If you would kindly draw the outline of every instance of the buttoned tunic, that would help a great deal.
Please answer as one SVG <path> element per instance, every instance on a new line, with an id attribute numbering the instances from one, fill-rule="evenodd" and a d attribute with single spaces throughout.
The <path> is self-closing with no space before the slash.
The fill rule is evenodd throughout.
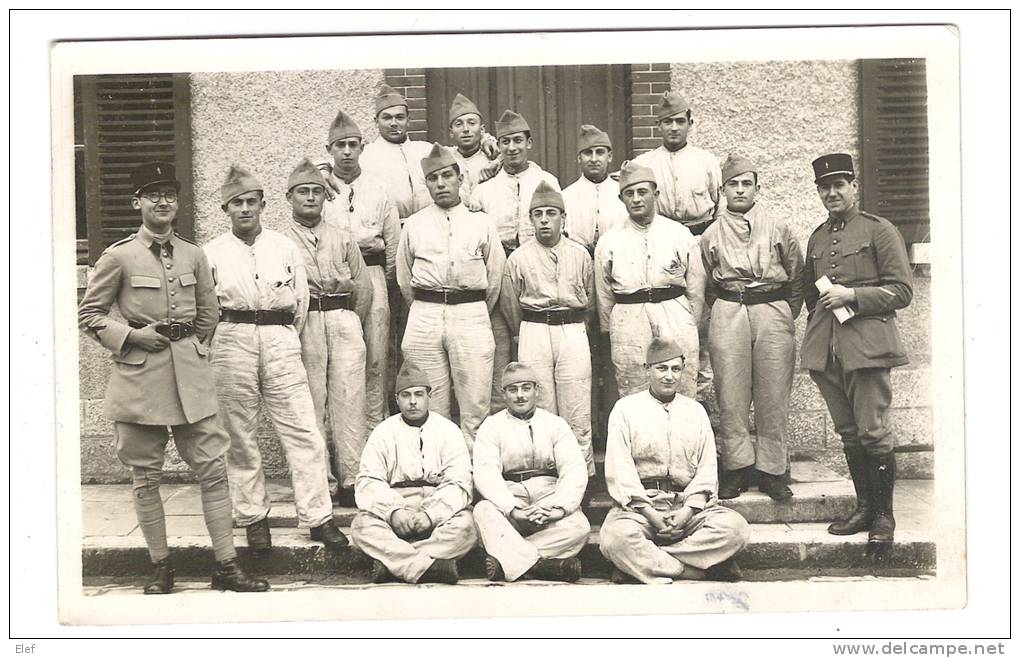
<path id="1" fill-rule="evenodd" d="M 699 346 L 697 324 L 704 303 L 705 275 L 697 242 L 688 229 L 681 224 L 656 215 L 646 227 L 630 219 L 604 236 L 597 245 L 595 255 L 595 283 L 601 331 L 610 333 L 612 357 L 621 395 L 629 395 L 645 387 L 647 378 L 644 366 L 645 353 L 654 335 L 675 339 L 684 351 L 685 362 L 680 392 L 690 397 L 695 396 Z M 614 295 L 635 293 L 639 289 L 681 287 L 685 293 L 677 298 L 654 303 L 617 304 Z"/>
<path id="2" fill-rule="evenodd" d="M 484 548 L 499 561 L 508 580 L 514 581 L 526 572 L 541 558 L 563 558 L 576 556 L 587 542 L 590 525 L 579 508 L 587 483 L 586 465 L 570 428 L 562 418 L 537 407 L 530 419 L 519 418 L 504 410 L 486 419 L 479 430 L 474 449 L 474 484 L 484 499 L 475 506 L 474 516 Z M 565 514 L 563 518 L 525 536 L 508 517 L 515 508 L 528 508 L 532 504 L 561 508 Z M 504 475 L 530 471 L 547 471 L 556 475 L 539 475 L 520 482 L 505 480 Z"/>
<path id="3" fill-rule="evenodd" d="M 489 216 L 496 225 L 500 239 L 508 250 L 526 242 L 534 236 L 534 228 L 530 219 L 530 205 L 535 188 L 543 181 L 559 191 L 560 187 L 555 176 L 545 171 L 535 163 L 529 161 L 527 169 L 515 174 L 508 173 L 505 167 L 489 180 L 478 185 L 473 194 L 472 202 Z"/>
<path id="4" fill-rule="evenodd" d="M 566 215 L 563 235 L 589 249 L 589 254 L 593 254 L 598 239 L 617 226 L 622 225 L 628 217 L 626 207 L 619 197 L 619 183 L 609 177 L 599 183 L 595 183 L 583 176 L 562 191 Z"/>
<path id="5" fill-rule="evenodd" d="M 706 150 L 688 144 L 674 152 L 662 146 L 637 156 L 633 162 L 650 168 L 655 176 L 659 193 L 657 201 L 657 210 L 659 214 L 682 223 L 690 228 L 695 235 L 700 234 L 712 220 L 719 202 L 720 188 L 722 184 L 720 167 L 717 158 Z"/>
<path id="6" fill-rule="evenodd" d="M 421 428 L 408 425 L 399 414 L 389 417 L 372 432 L 363 452 L 356 487 L 356 496 L 359 512 L 352 524 L 352 534 L 356 545 L 368 555 L 382 562 L 394 575 L 408 582 L 416 582 L 436 558 L 457 559 L 474 547 L 477 537 L 469 506 L 472 493 L 471 463 L 461 431 L 447 419 L 431 411 Z M 430 536 L 410 542 L 397 536 L 390 525 L 391 514 L 399 509 L 425 512 L 434 524 Z M 400 487 L 391 486 L 410 482 L 421 485 Z"/>
<path id="7" fill-rule="evenodd" d="M 396 207 L 402 220 L 430 204 L 431 200 L 421 167 L 421 160 L 429 155 L 432 145 L 427 142 L 413 140 L 409 138 L 400 144 L 391 143 L 381 136 L 366 145 L 359 161 L 364 173 L 380 180 Z"/>

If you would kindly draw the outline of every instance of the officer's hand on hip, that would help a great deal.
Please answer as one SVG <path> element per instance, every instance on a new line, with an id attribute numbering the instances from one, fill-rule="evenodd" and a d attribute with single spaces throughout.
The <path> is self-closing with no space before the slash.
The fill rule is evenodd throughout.
<path id="1" fill-rule="evenodd" d="M 854 289 L 836 284 L 821 294 L 818 301 L 823 305 L 823 307 L 830 310 L 846 306 L 856 301 L 856 294 Z"/>
<path id="2" fill-rule="evenodd" d="M 170 339 L 156 332 L 156 327 L 165 324 L 165 322 L 157 322 L 140 329 L 132 329 L 127 336 L 126 342 L 147 352 L 157 352 L 161 351 L 169 346 Z"/>

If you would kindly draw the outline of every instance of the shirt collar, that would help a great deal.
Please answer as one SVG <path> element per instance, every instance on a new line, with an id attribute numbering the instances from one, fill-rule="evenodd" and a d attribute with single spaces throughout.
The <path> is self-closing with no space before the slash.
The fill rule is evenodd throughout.
<path id="1" fill-rule="evenodd" d="M 161 244 L 157 239 L 156 235 L 142 224 L 137 233 L 137 238 L 146 249 L 152 250 L 154 246 L 157 253 L 161 247 L 165 247 L 168 253 L 172 254 L 174 245 L 174 234 L 171 232 Z"/>
<path id="2" fill-rule="evenodd" d="M 838 228 L 842 229 L 860 214 L 859 206 L 855 203 L 847 212 L 843 218 L 837 218 L 830 214 L 827 221 L 828 221 L 830 228 Z"/>

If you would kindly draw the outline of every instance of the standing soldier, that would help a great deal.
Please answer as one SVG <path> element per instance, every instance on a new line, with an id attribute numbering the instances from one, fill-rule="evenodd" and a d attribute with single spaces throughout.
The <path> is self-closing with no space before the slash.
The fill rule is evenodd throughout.
<path id="1" fill-rule="evenodd" d="M 217 563 L 211 586 L 221 590 L 266 591 L 268 582 L 247 577 L 237 564 L 233 538 L 225 457 L 230 441 L 216 417 L 217 405 L 205 339 L 215 327 L 218 312 L 210 267 L 202 249 L 173 232 L 172 225 L 177 214 L 179 185 L 172 164 L 153 162 L 140 166 L 131 173 L 132 207 L 141 213 L 142 224 L 137 233 L 109 247 L 98 261 L 78 313 L 79 327 L 111 352 L 114 363 L 105 398 L 105 415 L 114 422 L 117 456 L 132 471 L 134 509 L 155 570 L 152 580 L 144 587 L 144 594 L 168 594 L 174 587 L 174 574 L 167 542 L 164 510 L 159 490 L 169 427 L 180 455 L 200 481 L 203 513 Z M 117 303 L 123 321 L 109 315 L 112 304 Z"/>
<path id="2" fill-rule="evenodd" d="M 698 351 L 697 319 L 701 315 L 704 297 L 705 275 L 697 244 L 687 227 L 656 214 L 657 184 L 651 169 L 630 162 L 622 169 L 620 179 L 621 198 L 628 209 L 628 220 L 601 238 L 596 247 L 595 274 L 600 330 L 610 335 L 599 342 L 610 345 L 620 397 L 644 390 L 647 383 L 647 370 L 644 366 L 644 355 L 654 336 L 676 340 L 684 353 L 685 369 L 679 385 L 680 394 L 695 398 Z"/>
<path id="3" fill-rule="evenodd" d="M 581 125 L 576 157 L 582 174 L 575 182 L 563 190 L 563 198 L 566 209 L 564 235 L 585 247 L 593 255 L 598 238 L 617 226 L 623 224 L 627 217 L 626 208 L 620 199 L 618 182 L 609 176 L 609 167 L 613 160 L 612 146 L 608 134 L 593 125 Z"/>
<path id="4" fill-rule="evenodd" d="M 260 404 L 265 404 L 290 466 L 299 526 L 310 528 L 311 538 L 334 548 L 349 543 L 333 522 L 327 479 L 327 447 L 315 421 L 317 416 L 302 359 L 301 334 L 310 302 L 303 258 L 289 237 L 261 226 L 260 218 L 265 206 L 262 186 L 248 171 L 232 166 L 221 188 L 222 209 L 231 220 L 231 230 L 205 245 L 220 306 L 220 321 L 212 342 L 212 364 L 215 371 L 221 418 L 232 439 L 227 461 L 235 519 L 245 529 L 250 547 L 262 550 L 272 547 L 268 518 L 270 506 L 256 433 Z"/>
<path id="5" fill-rule="evenodd" d="M 803 281 L 808 319 L 802 347 L 801 365 L 809 371 L 827 405 L 835 427 L 842 438 L 845 456 L 857 495 L 857 507 L 848 519 L 830 524 L 828 532 L 841 536 L 869 530 L 869 549 L 877 554 L 894 540 L 893 492 L 896 470 L 893 438 L 886 415 L 892 399 L 890 368 L 908 363 L 896 327 L 894 314 L 912 301 L 912 278 L 904 242 L 896 228 L 886 219 L 860 211 L 857 200 L 858 187 L 850 155 L 835 152 L 812 161 L 817 191 L 830 216 L 810 236 L 807 248 L 808 266 L 804 268 Z M 841 322 L 835 313 L 842 309 L 853 316 Z M 821 293 L 815 282 L 827 278 L 829 283 Z"/>
<path id="6" fill-rule="evenodd" d="M 596 473 L 591 442 L 591 381 L 592 367 L 586 324 L 590 318 L 594 300 L 593 260 L 579 244 L 562 238 L 564 201 L 561 193 L 542 181 L 531 198 L 531 217 L 536 235 L 509 256 L 504 273 L 500 304 L 517 348 L 518 358 L 534 372 L 538 383 L 537 402 L 541 408 L 566 420 L 576 437 L 586 462 L 589 477 Z"/>
<path id="7" fill-rule="evenodd" d="M 332 164 L 326 180 L 335 193 L 332 200 L 327 200 L 323 208 L 323 217 L 348 229 L 360 248 L 372 290 L 371 305 L 364 323 L 364 340 L 366 348 L 365 384 L 367 429 L 368 433 L 387 416 L 387 387 L 390 323 L 389 288 L 395 288 L 395 260 L 400 231 L 400 219 L 396 207 L 391 201 L 386 189 L 379 180 L 362 172 L 360 160 L 364 146 L 361 129 L 348 115 L 340 110 L 329 129 L 327 150 L 332 157 Z"/>
<path id="8" fill-rule="evenodd" d="M 756 199 L 760 186 L 757 167 L 744 157 L 730 156 L 722 170 L 725 209 L 702 236 L 701 254 L 709 280 L 705 298 L 715 300 L 710 313 L 709 348 L 720 415 L 719 442 L 721 465 L 719 498 L 731 500 L 747 489 L 749 472 L 755 469 L 760 490 L 776 500 L 790 499 L 792 492 L 783 480 L 787 469 L 788 411 L 795 364 L 794 322 L 803 301 L 802 280 L 803 256 L 789 225 L 768 213 Z M 753 400 L 757 441 L 751 442 L 749 412 Z"/>
<path id="9" fill-rule="evenodd" d="M 450 105 L 448 126 L 451 138 L 455 145 L 455 156 L 463 174 L 465 181 L 461 191 L 462 201 L 469 203 L 476 186 L 495 175 L 501 165 L 498 148 L 495 139 L 485 131 L 485 125 L 479 108 L 469 99 L 458 92 Z"/>
<path id="10" fill-rule="evenodd" d="M 327 445 L 334 458 L 327 472 L 331 497 L 343 506 L 354 507 L 354 487 L 361 451 L 367 438 L 364 377 L 366 350 L 362 326 L 369 313 L 373 292 L 360 252 L 351 235 L 338 225 L 325 220 L 322 215 L 326 182 L 313 163 L 305 158 L 289 176 L 287 198 L 292 207 L 294 222 L 284 233 L 294 242 L 303 258 L 309 291 L 308 312 L 301 332 L 302 358 L 308 378 L 319 430 L 324 438 L 331 437 L 332 446 Z"/>
<path id="11" fill-rule="evenodd" d="M 472 206 L 479 208 L 493 219 L 506 255 L 534 236 L 534 231 L 529 217 L 531 197 L 538 186 L 543 181 L 558 191 L 560 187 L 555 176 L 543 170 L 528 158 L 534 143 L 530 128 L 524 117 L 507 109 L 496 123 L 496 136 L 502 160 L 502 170 L 489 180 L 477 187 L 472 198 Z M 491 412 L 495 413 L 504 407 L 498 380 L 501 372 L 511 358 L 511 340 L 506 318 L 496 311 L 491 319 L 495 344 L 494 375 L 491 386 Z"/>
<path id="12" fill-rule="evenodd" d="M 478 432 L 474 453 L 474 483 L 483 499 L 475 506 L 474 517 L 486 554 L 486 570 L 488 579 L 514 581 L 524 575 L 540 579 L 574 582 L 581 577 L 581 564 L 576 556 L 586 544 L 591 527 L 580 508 L 587 481 L 584 461 L 570 428 L 562 418 L 536 407 L 536 388 L 541 389 L 536 373 L 523 363 L 513 362 L 503 371 L 501 380 L 507 408 L 485 420 Z"/>
<path id="13" fill-rule="evenodd" d="M 400 290 L 410 309 L 407 328 L 402 345 L 403 352 L 424 370 L 432 386 L 432 406 L 440 415 L 449 416 L 451 380 L 461 413 L 460 423 L 470 450 L 475 432 L 489 411 L 493 362 L 494 342 L 489 318 L 496 308 L 505 261 L 494 222 L 484 213 L 469 211 L 461 201 L 459 190 L 463 177 L 450 150 L 435 143 L 430 154 L 421 163 L 434 204 L 407 219 L 398 248 L 396 269 Z"/>
<path id="14" fill-rule="evenodd" d="M 672 90 L 664 94 L 656 108 L 657 127 L 662 140 L 662 146 L 635 157 L 635 162 L 650 168 L 659 184 L 657 204 L 659 214 L 681 223 L 689 229 L 694 236 L 700 236 L 713 221 L 719 206 L 720 197 L 721 173 L 718 159 L 711 153 L 688 143 L 688 134 L 694 122 L 689 101 L 679 93 Z M 699 318 L 699 339 L 701 344 L 697 385 L 700 400 L 707 397 L 712 381 L 708 350 L 708 315 Z"/>
<path id="15" fill-rule="evenodd" d="M 430 409 L 431 386 L 427 376 L 408 358 L 396 379 L 398 414 L 390 417 L 372 432 L 363 454 L 357 481 L 357 499 L 359 511 L 351 526 L 355 544 L 374 560 L 372 579 L 376 584 L 396 579 L 410 583 L 437 583 L 455 584 L 458 580 L 456 560 L 470 551 L 478 539 L 470 507 L 472 492 L 471 462 L 459 427 Z"/>

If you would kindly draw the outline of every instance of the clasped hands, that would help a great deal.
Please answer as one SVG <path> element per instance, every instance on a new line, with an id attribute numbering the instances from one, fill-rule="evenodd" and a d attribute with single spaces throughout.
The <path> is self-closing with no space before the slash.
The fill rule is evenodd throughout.
<path id="1" fill-rule="evenodd" d="M 562 519 L 565 515 L 565 511 L 561 507 L 546 506 L 538 504 L 534 504 L 524 508 L 515 508 L 511 511 L 509 516 L 517 525 L 521 531 L 529 534 L 537 531 L 552 522 Z"/>
<path id="2" fill-rule="evenodd" d="M 685 528 L 695 514 L 695 510 L 687 506 L 671 509 L 665 512 L 661 512 L 649 506 L 640 509 L 642 514 L 649 522 L 655 531 L 653 541 L 658 544 L 671 544 L 681 539 Z"/>
<path id="3" fill-rule="evenodd" d="M 414 510 L 402 508 L 394 511 L 391 515 L 390 520 L 390 524 L 397 536 L 403 539 L 416 538 L 424 537 L 429 535 L 433 527 L 433 522 L 426 512 L 422 510 Z"/>

